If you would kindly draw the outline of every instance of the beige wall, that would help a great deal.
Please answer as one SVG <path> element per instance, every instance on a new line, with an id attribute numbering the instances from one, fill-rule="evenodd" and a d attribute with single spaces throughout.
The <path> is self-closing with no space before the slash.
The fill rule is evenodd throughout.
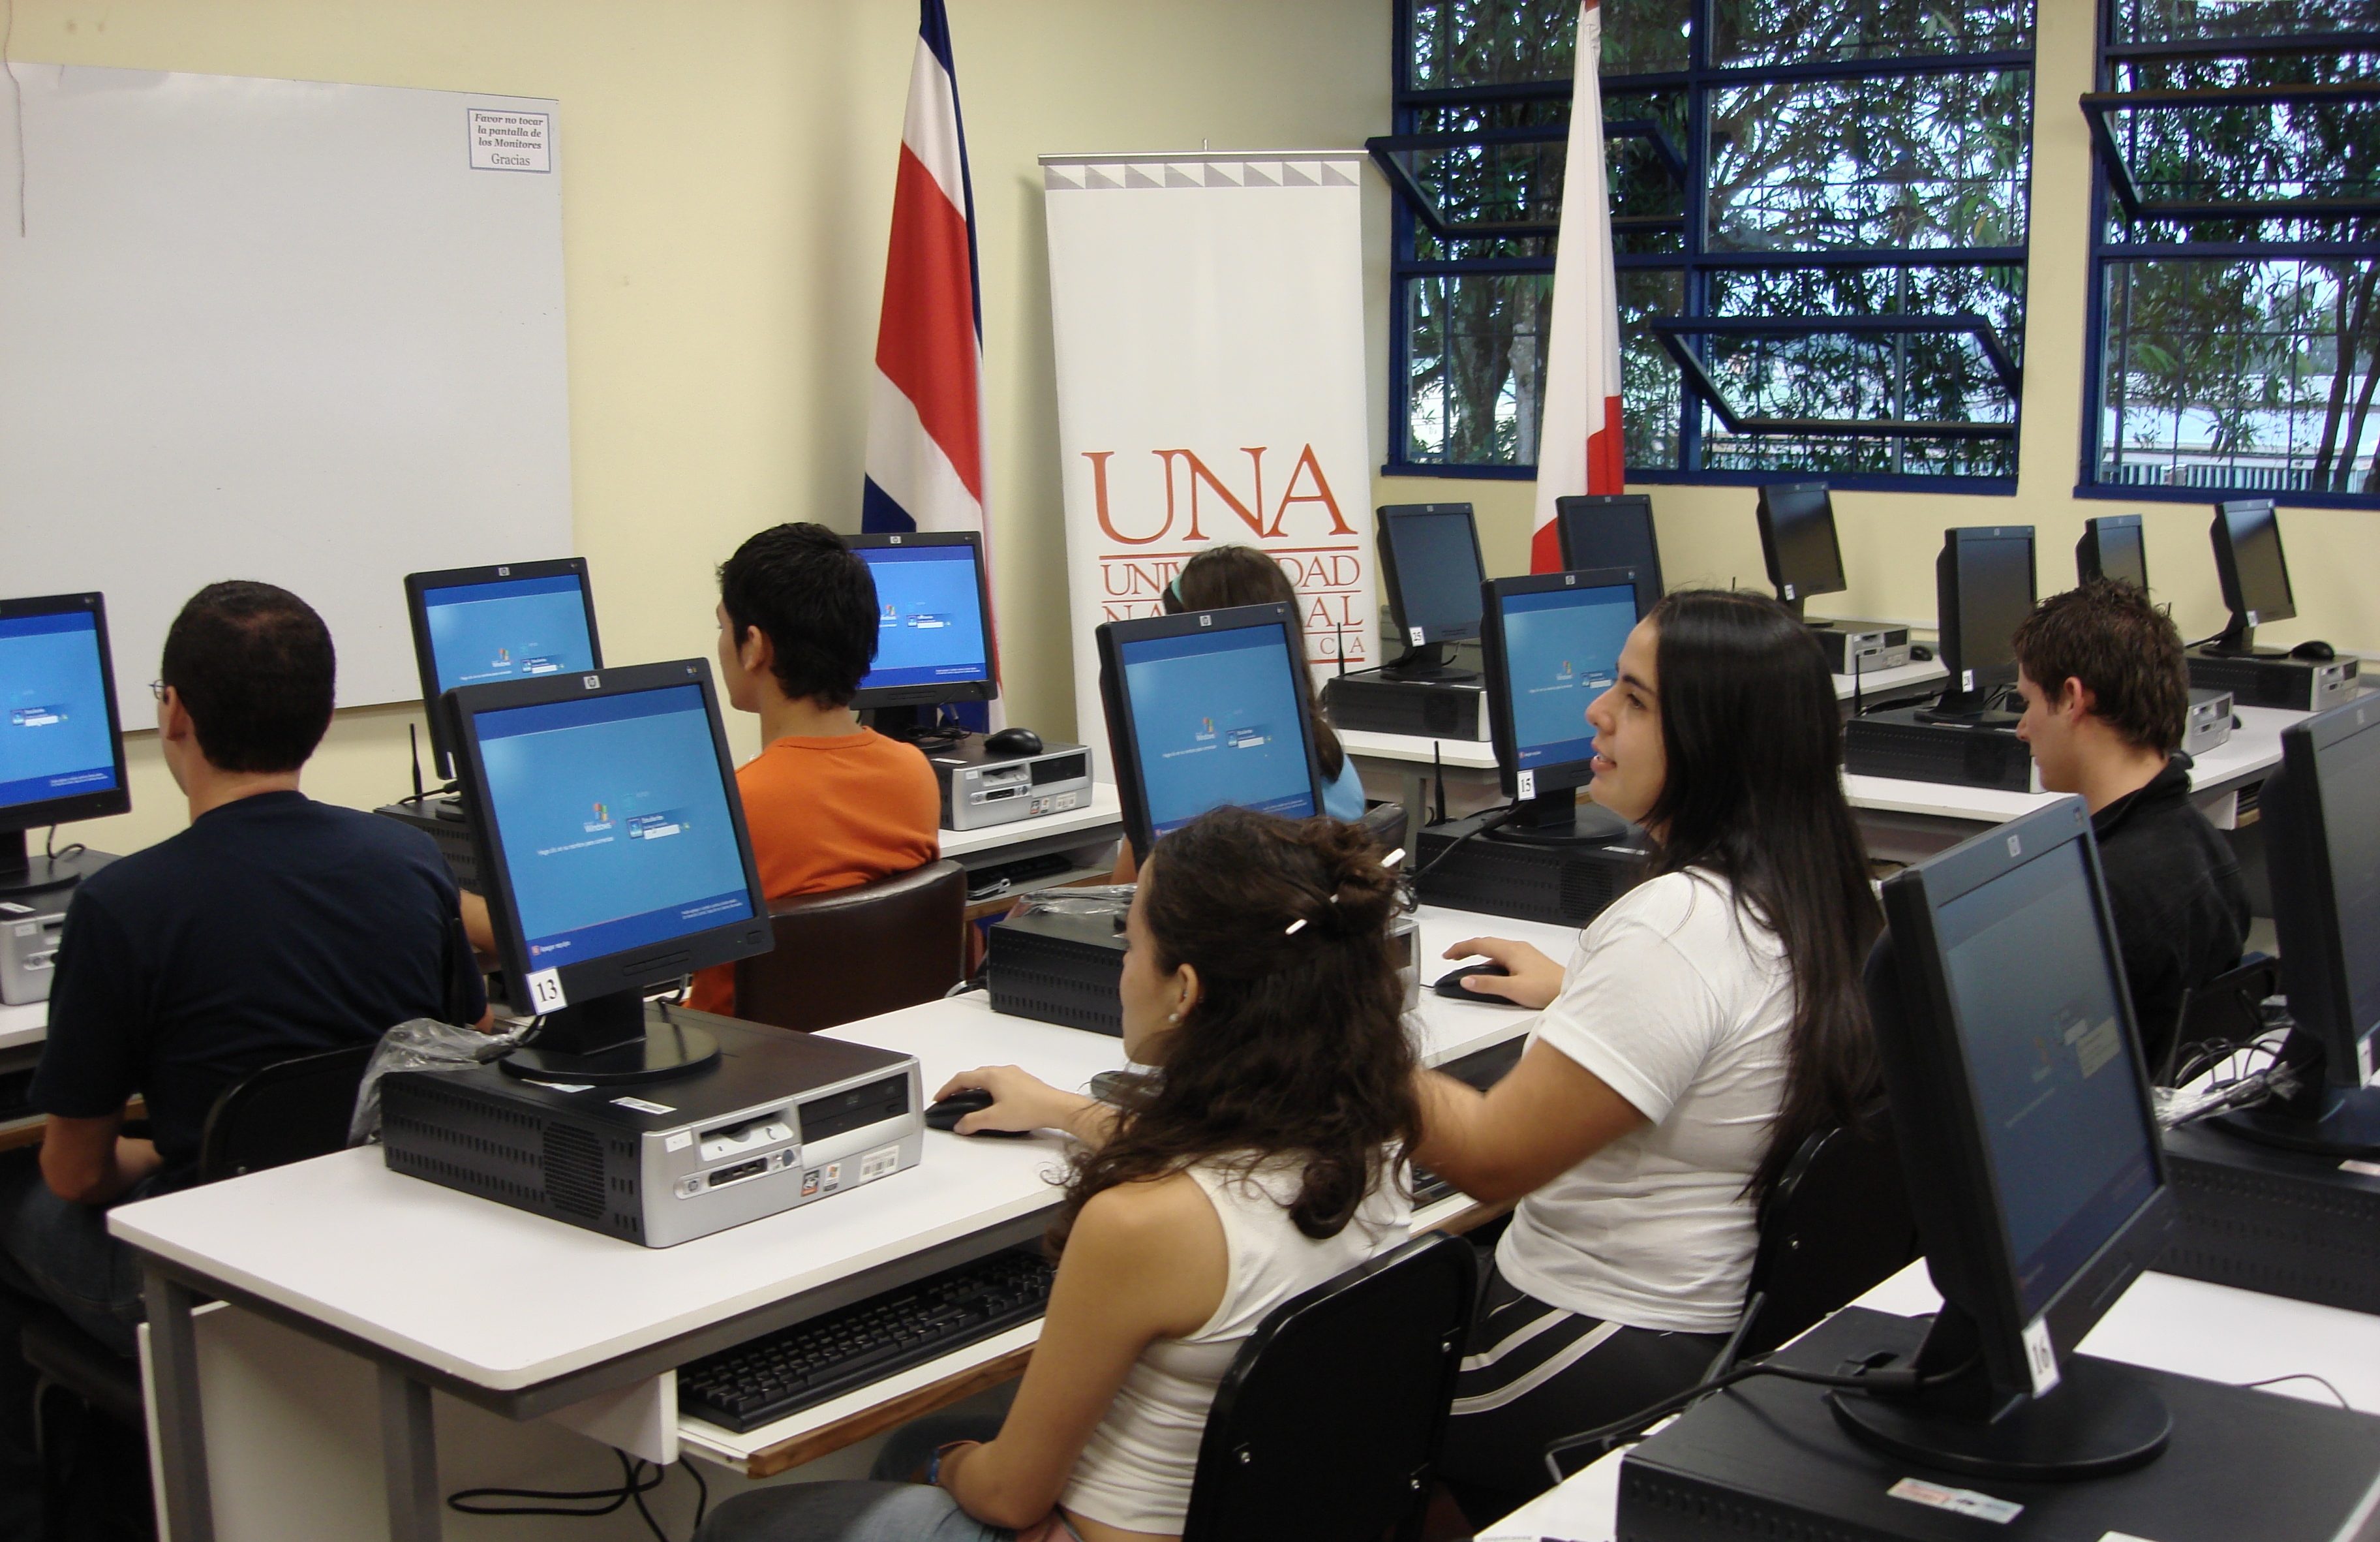
<path id="1" fill-rule="evenodd" d="M 619 662 L 685 656 L 711 647 L 712 566 L 747 532 L 786 516 L 856 527 L 868 370 L 916 6 L 892 0 L 15 0 L 18 59 L 555 96 L 561 102 L 576 528 L 597 577 L 608 654 Z M 950 0 L 980 221 L 999 601 L 1011 718 L 1055 735 L 1073 731 L 1047 275 L 1036 155 L 1061 151 L 1345 147 L 1389 127 L 1390 0 Z M 1852 585 L 1843 613 L 1929 620 L 1932 560 L 1946 525 L 2030 522 L 2040 528 L 2044 584 L 2061 580 L 2082 518 L 2095 512 L 2143 511 L 2158 586 L 2193 636 L 2220 625 L 2201 506 L 2076 501 L 2088 164 L 2075 97 L 2089 86 L 2090 5 L 2058 0 L 2043 10 L 2022 462 L 2014 499 L 1846 492 L 1838 501 Z M 2337 644 L 2380 651 L 2380 600 L 2356 576 L 2380 571 L 2380 520 L 2368 512 L 2303 510 L 2286 517 L 2301 607 Z M 1652 488 L 1672 580 L 1760 581 L 1749 489 Z M 403 790 L 406 707 L 343 712 L 310 774 L 316 795 L 365 807 Z M 1378 502 L 1467 499 L 1478 505 L 1491 572 L 1523 570 L 1533 489 L 1527 483 L 1378 479 Z M 172 833 L 183 819 L 149 734 L 133 740 L 135 814 L 75 830 L 102 848 L 125 852 Z M 1385 423 L 1386 201 L 1377 183 L 1366 190 L 1375 460 Z M 2300 622 L 2270 629 L 2275 641 L 2317 634 Z"/>

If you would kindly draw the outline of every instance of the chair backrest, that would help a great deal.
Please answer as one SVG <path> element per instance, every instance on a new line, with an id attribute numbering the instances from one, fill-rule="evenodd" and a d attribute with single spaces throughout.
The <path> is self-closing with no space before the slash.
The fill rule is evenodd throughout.
<path id="1" fill-rule="evenodd" d="M 2143 1050 L 2158 1085 L 2172 1086 L 2181 1049 L 2219 1040 L 2245 1045 L 2266 1029 L 2261 1003 L 2282 991 L 2278 960 L 2261 953 L 2252 953 L 2233 968 L 2198 987 L 2185 990 L 2179 1006 L 2172 1038 L 2161 1043 L 2150 1042 L 2151 1034 L 2143 1027 Z"/>
<path id="2" fill-rule="evenodd" d="M 202 1130 L 198 1180 L 206 1183 L 323 1155 L 346 1147 L 358 1087 L 376 1045 L 370 1042 L 276 1062 L 249 1075 L 217 1096 Z"/>
<path id="3" fill-rule="evenodd" d="M 1866 1119 L 1864 1131 L 1840 1127 L 1824 1128 L 1806 1138 L 1759 1213 L 1759 1238 L 1746 1299 L 1764 1298 L 1764 1305 L 1741 1342 L 1739 1354 L 1751 1357 L 1772 1350 L 1905 1267 L 1922 1252 L 1915 1219 L 1905 1187 L 1889 1115 L 1879 1111 Z"/>
<path id="4" fill-rule="evenodd" d="M 1275 1308 L 1239 1352 L 1221 1383 L 1206 1425 L 1182 1542 L 1294 1536 L 1303 1542 L 1377 1542 L 1393 1526 L 1416 1518 L 1431 1488 L 1477 1285 L 1475 1251 L 1464 1239 L 1431 1232 Z"/>
<path id="5" fill-rule="evenodd" d="M 965 977 L 965 870 L 955 861 L 941 860 L 851 888 L 790 898 L 771 904 L 774 950 L 735 964 L 736 1016 L 797 1031 L 817 1031 L 939 998 Z"/>
<path id="6" fill-rule="evenodd" d="M 1386 849 L 1392 850 L 1405 846 L 1408 824 L 1407 811 L 1401 802 L 1388 801 L 1372 806 L 1356 822 L 1372 834 Z"/>

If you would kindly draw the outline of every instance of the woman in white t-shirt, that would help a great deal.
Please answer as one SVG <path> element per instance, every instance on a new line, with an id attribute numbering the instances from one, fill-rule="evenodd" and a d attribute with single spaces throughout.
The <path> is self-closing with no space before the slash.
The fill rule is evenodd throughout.
<path id="1" fill-rule="evenodd" d="M 980 1429 L 911 1427 L 889 1443 L 885 1476 L 933 1456 L 925 1484 L 881 1481 L 808 1484 L 760 1490 L 725 1503 L 698 1534 L 706 1542 L 1173 1542 L 1181 1533 L 1208 1406 L 1236 1352 L 1273 1307 L 1404 1241 L 1411 1212 L 1402 1154 L 1418 1134 L 1415 1054 L 1401 1020 L 1402 992 L 1386 929 L 1398 904 L 1395 877 L 1365 831 L 1327 818 L 1297 821 L 1223 807 L 1162 838 L 1138 875 L 1121 985 L 1124 1049 L 1134 1062 L 1161 1069 L 1122 1095 L 1123 1112 L 1046 1085 L 1013 1066 L 961 1074 L 939 1093 L 988 1088 L 996 1101 L 958 1123 L 959 1134 L 1059 1127 L 1079 1137 L 1053 1242 L 1062 1249 L 1040 1339 L 1005 1421 Z M 964 1163 L 971 1153 L 949 1149 L 927 1160 Z"/>
<path id="2" fill-rule="evenodd" d="M 1548 1486 L 1542 1457 L 1548 1442 L 1623 1416 L 1697 1382 L 1741 1312 L 1755 1242 L 1755 1208 L 1808 1133 L 1855 1119 L 1877 1084 L 1859 974 L 1882 919 L 1840 779 L 1841 726 L 1828 665 L 1800 619 L 1767 598 L 1716 591 L 1671 593 L 1633 629 L 1619 659 L 1620 679 L 1585 713 L 1595 731 L 1594 799 L 1646 829 L 1656 844 L 1650 877 L 1589 924 L 1566 968 L 1526 944 L 1484 937 L 1456 944 L 1448 956 L 1487 955 L 1508 973 L 1470 978 L 1472 988 L 1545 1009 L 1521 1062 L 1485 1096 L 1436 1073 L 1420 1076 L 1426 1135 L 1415 1159 L 1480 1199 L 1520 1201 L 1497 1251 L 1460 1378 L 1443 1470 L 1475 1524 L 1485 1524 Z"/>

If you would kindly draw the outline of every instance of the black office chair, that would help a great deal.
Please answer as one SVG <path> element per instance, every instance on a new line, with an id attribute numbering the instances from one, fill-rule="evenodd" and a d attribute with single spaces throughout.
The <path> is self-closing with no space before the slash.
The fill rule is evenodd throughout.
<path id="1" fill-rule="evenodd" d="M 1357 822 L 1370 833 L 1387 850 L 1394 850 L 1405 845 L 1408 824 L 1407 811 L 1402 802 L 1385 801 L 1369 807 Z"/>
<path id="2" fill-rule="evenodd" d="M 1806 1137 L 1759 1212 L 1759 1240 L 1747 1289 L 1745 1312 L 1730 1344 L 1733 1358 L 1747 1358 L 1768 1353 L 1894 1274 L 1922 1254 L 1916 1223 L 1905 1188 L 1889 1116 L 1880 1109 L 1866 1118 L 1864 1131 L 1835 1126 Z"/>
<path id="3" fill-rule="evenodd" d="M 938 999 L 965 977 L 966 879 L 960 863 L 944 859 L 850 888 L 783 899 L 771 904 L 774 949 L 735 965 L 736 1017 L 808 1033 Z"/>
<path id="4" fill-rule="evenodd" d="M 2192 1047 L 2218 1043 L 2247 1044 L 2270 1027 L 2263 1014 L 2263 1002 L 2282 992 L 2278 960 L 2262 953 L 2250 953 L 2232 969 L 2183 994 L 2169 1036 L 2162 1038 L 2145 1025 L 2143 1029 L 2144 1060 L 2154 1068 L 2156 1085 L 2173 1087 L 2183 1051 Z"/>
<path id="5" fill-rule="evenodd" d="M 1477 1284 L 1475 1252 L 1463 1239 L 1431 1232 L 1275 1308 L 1241 1349 L 1220 1384 L 1205 1427 L 1182 1542 L 1233 1542 L 1251 1537 L 1298 1537 L 1303 1542 L 1378 1542 L 1393 1528 L 1402 1542 L 1416 1538 L 1433 1481 Z"/>

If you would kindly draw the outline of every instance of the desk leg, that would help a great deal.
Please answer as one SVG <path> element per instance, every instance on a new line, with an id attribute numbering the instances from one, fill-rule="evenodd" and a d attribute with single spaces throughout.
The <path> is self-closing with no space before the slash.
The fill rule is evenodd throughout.
<path id="1" fill-rule="evenodd" d="M 201 1414 L 192 1310 L 195 1293 L 153 1269 L 144 1269 L 144 1290 L 154 1387 L 160 1496 L 171 1542 L 213 1542 L 212 1516 Z"/>
<path id="2" fill-rule="evenodd" d="M 378 1367 L 379 1396 L 391 1542 L 439 1542 L 442 1530 L 441 1498 L 438 1489 L 434 1427 L 430 1389 L 391 1366 Z"/>

